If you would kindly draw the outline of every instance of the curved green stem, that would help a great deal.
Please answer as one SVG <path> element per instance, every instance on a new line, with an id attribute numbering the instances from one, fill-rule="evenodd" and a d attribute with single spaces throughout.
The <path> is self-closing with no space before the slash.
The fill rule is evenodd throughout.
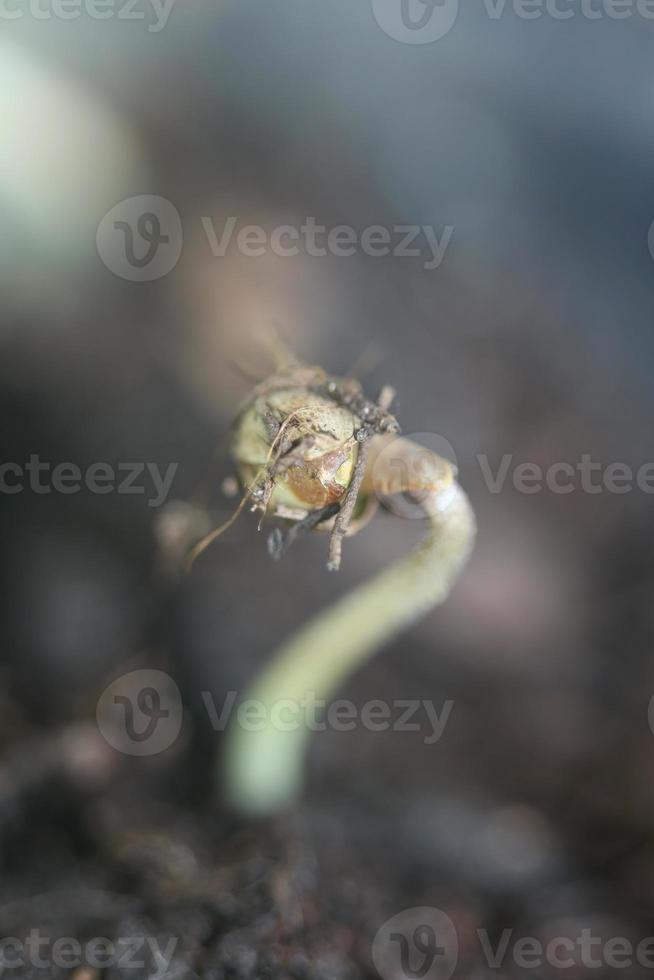
<path id="1" fill-rule="evenodd" d="M 310 695 L 326 702 L 348 676 L 385 642 L 445 600 L 472 549 L 476 530 L 475 517 L 467 497 L 455 481 L 446 486 L 421 493 L 421 503 L 430 524 L 427 536 L 416 550 L 320 614 L 294 634 L 272 657 L 270 664 L 257 678 L 245 698 L 263 704 L 257 731 L 236 722 L 228 731 L 223 759 L 226 802 L 242 813 L 255 816 L 271 814 L 289 806 L 301 788 L 304 754 L 310 730 L 294 713 L 297 729 L 285 732 L 270 711 L 287 701 L 296 710 Z M 279 716 L 285 721 L 291 717 L 282 711 Z"/>

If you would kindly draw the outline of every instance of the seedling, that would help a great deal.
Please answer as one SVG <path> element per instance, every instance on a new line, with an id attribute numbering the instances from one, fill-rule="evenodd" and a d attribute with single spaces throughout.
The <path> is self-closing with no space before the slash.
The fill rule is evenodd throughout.
<path id="1" fill-rule="evenodd" d="M 231 449 L 245 492 L 236 514 L 248 503 L 262 518 L 269 514 L 285 520 L 286 530 L 275 530 L 269 538 L 269 552 L 278 559 L 299 535 L 315 528 L 330 531 L 328 569 L 339 569 L 343 537 L 357 532 L 370 518 L 381 502 L 388 504 L 398 495 L 408 498 L 423 511 L 428 530 L 421 546 L 311 620 L 277 650 L 245 696 L 260 705 L 257 725 L 235 725 L 227 732 L 221 779 L 228 804 L 248 815 L 268 815 L 288 807 L 301 789 L 305 746 L 310 733 L 307 725 L 280 725 L 278 708 L 282 703 L 299 709 L 310 695 L 327 702 L 348 675 L 381 645 L 445 599 L 472 549 L 475 533 L 474 515 L 450 462 L 399 436 L 399 425 L 389 410 L 393 392 L 386 387 L 376 403 L 366 399 L 358 382 L 329 376 L 321 369 L 286 358 L 271 377 L 256 387 L 235 421 Z M 202 540 L 191 552 L 191 562 L 226 528 L 225 524 Z"/>

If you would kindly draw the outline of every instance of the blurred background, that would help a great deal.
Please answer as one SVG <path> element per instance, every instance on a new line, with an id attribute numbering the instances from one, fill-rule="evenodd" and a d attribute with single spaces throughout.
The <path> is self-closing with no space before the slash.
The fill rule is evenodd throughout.
<path id="1" fill-rule="evenodd" d="M 637 470 L 654 459 L 652 370 L 654 267 L 647 239 L 654 216 L 651 46 L 654 29 L 645 6 L 562 2 L 546 7 L 411 0 L 249 1 L 7 0 L 0 13 L 0 392 L 3 476 L 0 515 L 2 662 L 0 672 L 0 935 L 19 936 L 36 927 L 54 937 L 172 935 L 179 940 L 166 972 L 110 966 L 82 978 L 127 976 L 376 978 L 371 941 L 387 918 L 419 905 L 442 909 L 457 926 L 460 977 L 489 973 L 476 933 L 578 937 L 584 929 L 637 942 L 654 934 L 654 736 L 650 728 L 653 550 L 651 489 L 611 492 L 602 481 L 611 463 Z M 257 337 L 274 328 L 301 358 L 339 375 L 355 373 L 372 396 L 390 382 L 403 432 L 433 434 L 451 444 L 480 523 L 476 554 L 447 604 L 387 646 L 349 681 L 343 695 L 356 701 L 420 698 L 454 703 L 441 739 L 425 745 L 425 732 L 327 732 L 313 739 L 302 803 L 284 820 L 249 825 L 222 811 L 216 773 L 220 744 L 201 695 L 241 691 L 289 631 L 402 553 L 420 536 L 420 523 L 383 514 L 347 544 L 340 575 L 325 571 L 326 538 L 311 535 L 274 566 L 248 513 L 181 579 L 161 555 L 163 503 L 200 501 L 219 522 L 236 506 L 223 492 L 230 421 L 249 389 L 269 371 Z M 162 670 L 174 679 L 183 702 L 183 726 L 173 745 L 144 759 L 119 752 L 97 729 L 96 705 L 109 684 L 134 670 Z M 142 464 L 131 491 L 36 491 L 24 472 L 32 456 L 53 467 Z M 515 466 L 579 463 L 585 455 L 596 464 L 593 493 L 575 475 L 570 493 L 516 487 Z M 275 228 L 354 228 L 357 245 L 315 249 L 303 239 L 292 257 L 270 243 Z M 361 246 L 372 225 L 389 231 L 388 255 Z M 247 225 L 262 229 L 264 245 L 242 247 L 236 237 Z M 157 498 L 151 472 L 175 474 L 163 500 Z M 417 227 L 412 255 L 398 249 L 402 226 Z M 506 480 L 496 493 L 488 484 L 507 456 Z M 498 976 L 523 975 L 509 954 Z M 442 245 L 435 259 L 424 228 Z M 624 976 L 652 973 L 637 963 Z M 573 975 L 599 972 L 580 962 Z"/>

